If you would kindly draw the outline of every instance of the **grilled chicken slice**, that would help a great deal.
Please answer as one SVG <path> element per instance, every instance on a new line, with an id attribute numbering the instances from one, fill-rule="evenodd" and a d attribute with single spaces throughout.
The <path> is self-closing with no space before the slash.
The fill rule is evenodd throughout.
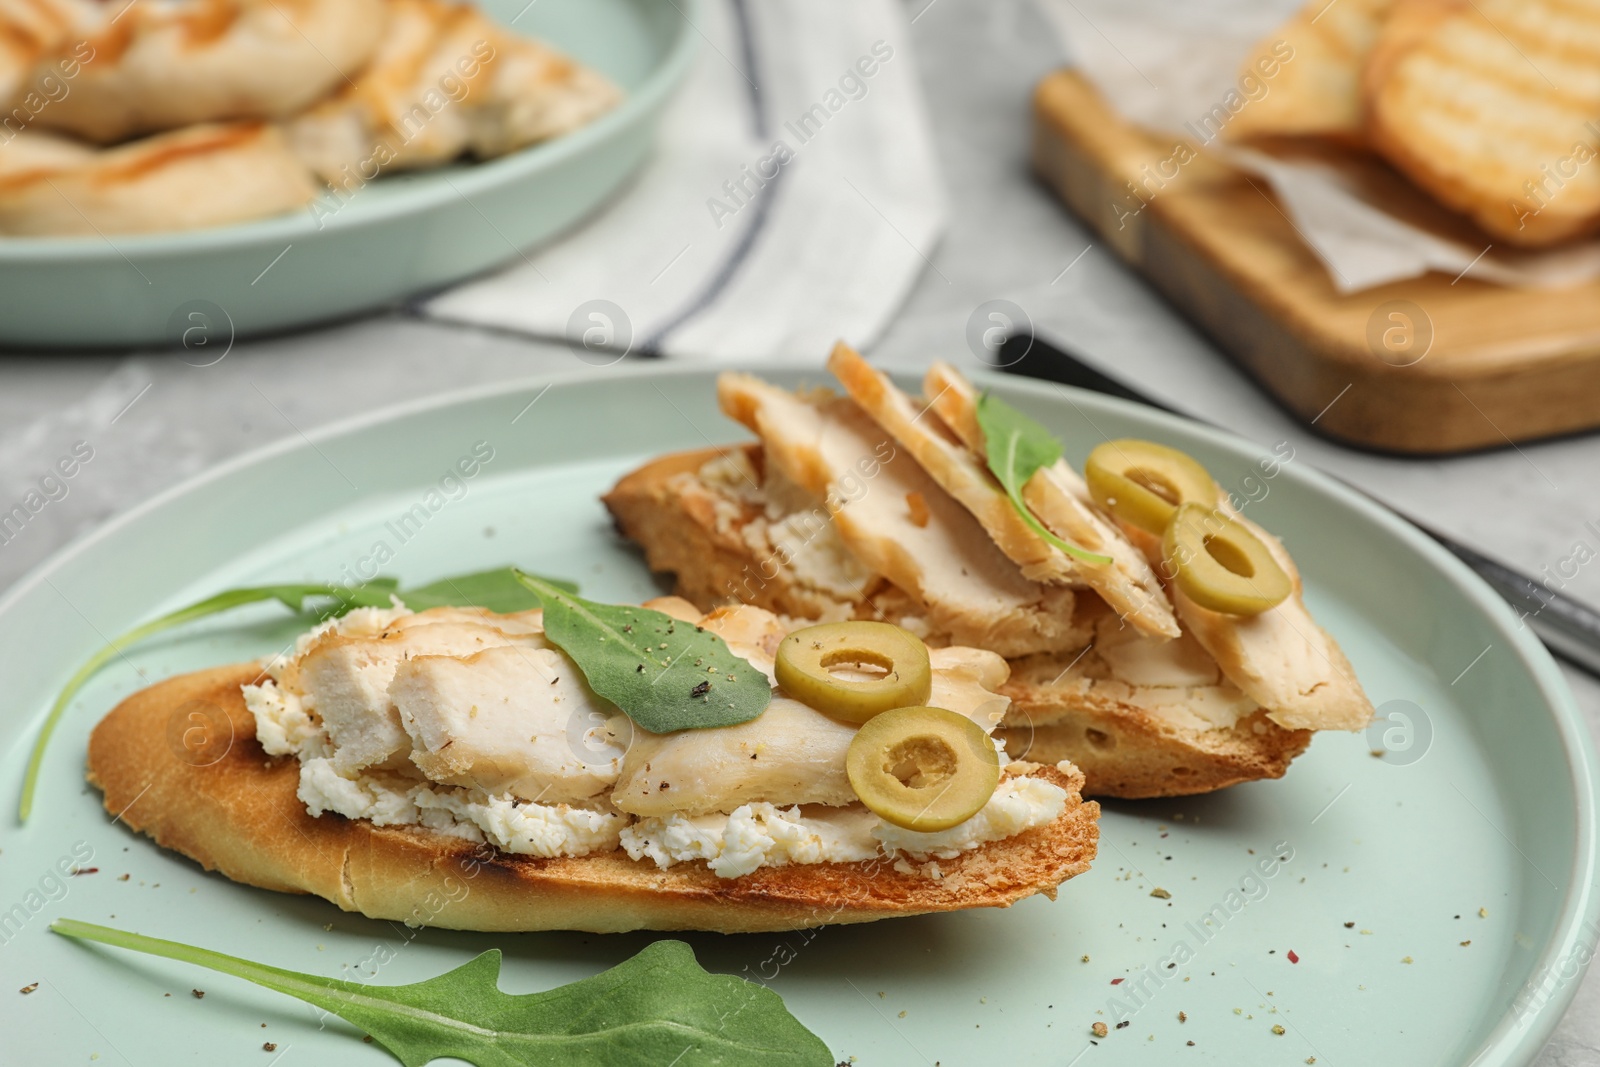
<path id="1" fill-rule="evenodd" d="M 1109 565 L 1096 565 L 1070 559 L 1074 579 L 1090 587 L 1140 632 L 1155 637 L 1178 637 L 1180 628 L 1164 588 L 1140 548 L 1094 508 L 1085 482 L 1063 459 L 1036 473 L 1024 487 L 1024 501 L 1045 526 L 1064 540 L 1113 559 Z M 954 367 L 937 361 L 924 378 L 924 391 L 939 422 L 961 441 L 971 455 L 986 463 L 986 443 L 977 419 L 977 391 Z"/>
<path id="2" fill-rule="evenodd" d="M 1024 578 L 1019 568 L 996 547 L 979 524 L 849 399 L 819 395 L 806 399 L 745 374 L 727 373 L 718 380 L 722 411 L 760 435 L 768 462 L 777 466 L 789 480 L 823 500 L 842 541 L 863 565 L 886 578 L 925 608 L 930 631 L 947 636 L 951 643 L 986 648 L 1007 656 L 1082 647 L 1087 636 L 1073 621 L 1074 592 L 1067 586 L 1045 586 Z"/>
<path id="3" fill-rule="evenodd" d="M 54 143 L 55 160 L 34 165 L 15 169 L 0 162 L 0 233 L 18 236 L 68 235 L 98 236 L 202 228 L 285 213 L 306 206 L 317 194 L 317 184 L 307 168 L 291 153 L 277 128 L 256 123 L 194 126 L 83 156 Z M 23 140 L 20 136 L 0 154 L 1 160 Z"/>
<path id="4" fill-rule="evenodd" d="M 645 601 L 642 606 L 667 614 L 676 619 L 706 628 L 720 636 L 734 653 L 768 676 L 775 686 L 774 663 L 778 646 L 794 627 L 788 626 L 773 612 L 751 605 L 733 604 L 717 607 L 709 613 L 703 613 L 689 601 L 679 596 L 666 596 Z"/>
<path id="5" fill-rule="evenodd" d="M 467 154 L 480 158 L 492 158 L 576 129 L 615 106 L 622 94 L 607 79 L 537 41 L 507 33 L 470 5 L 430 0 L 390 0 L 388 29 L 371 64 L 342 89 L 288 125 L 297 152 L 325 180 L 341 187 L 371 179 L 379 172 L 442 164 Z"/>
<path id="6" fill-rule="evenodd" d="M 657 735 L 636 728 L 611 800 L 621 810 L 643 816 L 693 815 L 732 811 L 743 804 L 763 801 L 782 806 L 811 803 L 836 806 L 854 803 L 857 798 L 847 776 L 845 756 L 859 726 L 834 720 L 776 691 L 770 706 L 755 720 L 734 726 Z M 929 704 L 964 714 L 991 732 L 1003 719 L 1008 700 L 992 691 L 1005 681 L 1009 671 L 1001 657 L 970 647 L 929 650 L 934 682 Z"/>
<path id="7" fill-rule="evenodd" d="M 1258 537 L 1290 578 L 1294 591 L 1282 603 L 1256 616 L 1239 616 L 1213 611 L 1194 603 L 1174 584 L 1173 594 L 1183 626 L 1213 656 L 1230 682 L 1267 709 L 1268 718 L 1288 729 L 1331 730 L 1360 730 L 1370 722 L 1375 712 L 1352 667 L 1333 638 L 1318 625 L 1304 605 L 1300 574 L 1279 540 L 1231 507 L 1223 494 L 1223 510 Z"/>
<path id="8" fill-rule="evenodd" d="M 70 92 L 38 113 L 37 123 L 103 144 L 198 123 L 232 120 L 278 120 L 296 114 L 359 74 L 382 36 L 389 8 L 383 0 L 146 0 L 136 4 L 120 4 L 115 19 L 106 18 L 86 40 L 92 51 L 70 84 Z M 42 87 L 55 68 L 49 55 L 37 66 L 33 81 Z"/>
<path id="9" fill-rule="evenodd" d="M 396 669 L 388 694 L 416 745 L 410 759 L 433 781 L 480 788 L 493 796 L 504 793 L 545 804 L 586 802 L 605 792 L 617 778 L 630 732 L 630 721 L 589 689 L 583 675 L 565 655 L 551 647 L 528 647 L 519 641 L 465 656 L 449 653 L 406 659 Z"/>
<path id="10" fill-rule="evenodd" d="M 658 735 L 637 729 L 612 795 L 612 802 L 623 811 L 642 816 L 694 815 L 733 810 L 743 803 L 762 801 L 783 805 L 810 803 L 841 806 L 857 799 L 846 775 L 844 756 L 858 728 L 830 718 L 788 697 L 776 696 L 759 718 L 735 726 Z"/>
<path id="11" fill-rule="evenodd" d="M 885 431 L 910 453 L 924 470 L 975 517 L 998 546 L 1020 568 L 1025 578 L 1041 582 L 1078 583 L 1081 577 L 1073 559 L 1028 527 L 980 458 L 955 439 L 937 418 L 925 418 L 929 409 L 919 407 L 884 374 L 866 362 L 856 351 L 840 341 L 835 347 L 826 366 L 842 382 L 851 398 Z"/>
<path id="12" fill-rule="evenodd" d="M 0 106 L 12 113 L 4 117 L 13 120 L 8 133 L 18 132 L 16 109 L 20 107 L 29 118 L 56 102 L 63 94 L 63 81 L 78 73 L 82 58 L 93 53 L 83 50 L 81 56 L 69 47 L 75 36 L 86 33 L 103 18 L 104 6 L 89 0 L 0 0 Z M 57 65 L 52 71 L 57 79 L 48 85 L 35 86 L 37 95 L 31 101 L 20 90 L 35 75 L 35 65 L 47 57 L 60 57 L 64 50 L 67 66 Z"/>
<path id="13" fill-rule="evenodd" d="M 469 609 L 436 609 L 395 619 L 377 633 L 329 631 L 294 659 L 271 670 L 280 687 L 299 696 L 304 705 L 316 711 L 336 746 L 334 768 L 347 775 L 367 766 L 390 766 L 403 762 L 413 748 L 412 738 L 388 691 L 400 666 L 416 657 L 467 656 L 495 647 L 515 644 L 533 650 L 549 648 L 539 627 L 540 613 L 500 617 Z M 557 672 L 548 672 L 537 684 L 543 688 Z"/>
<path id="14" fill-rule="evenodd" d="M 9 140 L 0 144 L 0 180 L 41 172 L 52 174 L 82 166 L 93 160 L 96 154 L 94 149 L 70 139 L 29 129 L 25 129 Z"/>

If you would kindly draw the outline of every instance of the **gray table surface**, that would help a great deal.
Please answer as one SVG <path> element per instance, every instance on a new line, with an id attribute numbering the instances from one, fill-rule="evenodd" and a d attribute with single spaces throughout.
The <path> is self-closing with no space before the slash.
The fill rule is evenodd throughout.
<path id="1" fill-rule="evenodd" d="M 972 364 L 963 335 L 975 307 L 997 297 L 1023 306 L 1041 332 L 1069 343 L 1107 368 L 1192 412 L 1267 445 L 1289 441 L 1302 461 L 1345 477 L 1420 518 L 1530 573 L 1556 566 L 1580 541 L 1596 547 L 1600 501 L 1584 494 L 1600 464 L 1600 437 L 1590 436 L 1456 459 L 1400 461 L 1344 451 L 1319 440 L 1285 417 L 1211 345 L 1102 248 L 1029 175 L 1028 99 L 1033 83 L 1064 60 L 1060 48 L 1027 0 L 937 0 L 917 7 L 914 36 L 951 206 L 948 228 L 938 249 L 922 249 L 932 263 L 871 355 L 886 366 L 918 369 L 935 356 Z M 196 367 L 213 353 L 2 354 L 0 367 L 0 511 L 17 501 L 77 439 L 91 442 L 95 456 L 17 537 L 0 545 L 0 588 L 8 586 L 59 546 L 152 493 L 236 453 L 383 405 L 478 383 L 578 373 L 588 369 L 563 345 L 426 322 L 396 310 L 309 332 L 236 344 L 218 364 Z M 1600 979 L 1588 976 L 1539 1067 L 1600 1067 Z M 1569 668 L 1566 674 L 1592 724 L 1600 720 L 1600 683 Z M 1600 605 L 1600 567 L 1584 567 L 1566 590 Z"/>

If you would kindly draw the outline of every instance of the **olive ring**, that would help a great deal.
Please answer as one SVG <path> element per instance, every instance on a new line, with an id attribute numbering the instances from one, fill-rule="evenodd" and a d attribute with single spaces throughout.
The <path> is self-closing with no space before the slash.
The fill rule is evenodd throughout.
<path id="1" fill-rule="evenodd" d="M 1216 484 L 1204 467 L 1184 452 L 1148 441 L 1131 439 L 1105 441 L 1091 452 L 1085 466 L 1085 479 L 1095 502 L 1121 520 L 1159 537 L 1171 522 L 1178 507 L 1191 501 L 1213 509 L 1218 501 Z"/>
<path id="2" fill-rule="evenodd" d="M 905 707 L 881 714 L 862 726 L 847 752 L 846 769 L 851 785 L 863 804 L 885 821 L 910 831 L 927 832 L 946 830 L 968 820 L 980 811 L 994 794 L 1000 779 L 999 755 L 986 732 L 974 721 L 953 711 L 931 707 Z"/>
<path id="3" fill-rule="evenodd" d="M 925 704 L 931 696 L 932 678 L 928 648 L 919 638 L 897 626 L 884 622 L 853 621 L 815 625 L 793 632 L 780 643 L 775 659 L 775 674 L 778 684 L 792 697 L 829 716 L 852 723 L 866 723 L 875 716 L 892 709 Z M 834 674 L 831 667 L 862 666 L 883 671 L 882 677 L 850 678 Z"/>

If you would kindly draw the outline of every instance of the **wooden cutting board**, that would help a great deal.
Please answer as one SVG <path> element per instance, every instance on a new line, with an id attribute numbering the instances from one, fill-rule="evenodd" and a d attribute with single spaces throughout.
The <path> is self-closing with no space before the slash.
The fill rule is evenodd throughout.
<path id="1" fill-rule="evenodd" d="M 1301 420 L 1328 435 L 1360 446 L 1405 453 L 1451 453 L 1600 427 L 1600 281 L 1562 290 L 1517 289 L 1434 273 L 1342 296 L 1273 199 L 1265 182 L 1198 153 L 1186 163 L 1175 139 L 1150 136 L 1119 118 L 1081 77 L 1063 70 L 1042 80 L 1035 95 L 1034 165 L 1077 215 Z M 1472 225 L 1442 209 L 1375 159 L 1367 183 L 1394 210 L 1467 243 L 1489 244 Z"/>

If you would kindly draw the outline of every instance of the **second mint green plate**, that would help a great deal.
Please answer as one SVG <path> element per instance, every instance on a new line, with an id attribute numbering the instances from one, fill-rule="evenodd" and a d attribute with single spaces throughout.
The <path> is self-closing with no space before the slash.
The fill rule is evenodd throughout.
<path id="1" fill-rule="evenodd" d="M 571 226 L 612 194 L 648 155 L 662 109 L 688 68 L 697 37 L 690 23 L 693 0 L 480 0 L 480 6 L 518 32 L 537 36 L 608 75 L 628 93 L 619 108 L 571 134 L 499 159 L 381 178 L 357 191 L 335 212 L 318 219 L 309 210 L 244 224 L 169 234 L 68 238 L 0 238 L 0 346 L 44 348 L 165 344 L 217 352 L 237 337 L 328 320 L 432 290 L 517 257 L 519 252 Z"/>
<path id="2" fill-rule="evenodd" d="M 1487 588 L 1451 557 L 1397 519 L 1292 461 L 1265 478 L 1259 450 L 1220 433 L 1114 400 L 1035 383 L 996 379 L 985 383 L 1060 434 L 1075 464 L 1104 436 L 1148 436 L 1191 451 L 1293 550 L 1315 614 L 1338 639 L 1386 719 L 1365 734 L 1321 734 L 1284 777 L 1181 800 L 1106 803 L 1099 856 L 1088 874 L 1012 908 L 889 921 L 801 934 L 687 937 L 707 968 L 767 982 L 837 1056 L 870 1067 L 905 1065 L 1387 1064 L 1498 1067 L 1530 1064 L 1571 999 L 1596 932 L 1594 753 L 1572 698 L 1549 657 Z M 239 886 L 157 846 L 112 820 L 81 776 L 88 730 L 119 699 L 156 678 L 276 651 L 299 626 L 269 607 L 142 645 L 101 674 L 71 707 L 45 764 L 33 821 L 19 828 L 10 814 L 31 740 L 57 688 L 106 635 L 229 585 L 360 576 L 384 547 L 388 572 L 413 583 L 510 562 L 577 581 L 595 599 L 638 600 L 662 589 L 615 533 L 597 495 L 648 456 L 747 437 L 717 411 L 710 371 L 614 367 L 578 380 L 494 387 L 383 412 L 231 462 L 115 520 L 54 558 L 0 601 L 0 665 L 7 710 L 0 739 L 0 1026 L 7 1063 L 274 1063 L 261 1044 L 275 1042 L 284 1066 L 392 1064 L 386 1053 L 292 999 L 181 964 L 70 942 L 45 929 L 62 915 L 144 932 L 304 971 L 397 984 L 435 975 L 492 946 L 505 950 L 504 989 L 531 992 L 590 975 L 636 952 L 652 935 L 483 935 L 407 928 L 343 913 L 327 902 Z M 463 491 L 428 496 L 479 441 L 494 455 Z M 98 871 L 63 881 L 46 879 L 60 857 Z M 393 520 L 431 499 L 427 521 L 396 532 Z M 787 384 L 824 379 L 813 372 L 771 374 Z M 1107 1022 L 1110 1036 L 1093 1044 L 1092 1023 Z"/>

